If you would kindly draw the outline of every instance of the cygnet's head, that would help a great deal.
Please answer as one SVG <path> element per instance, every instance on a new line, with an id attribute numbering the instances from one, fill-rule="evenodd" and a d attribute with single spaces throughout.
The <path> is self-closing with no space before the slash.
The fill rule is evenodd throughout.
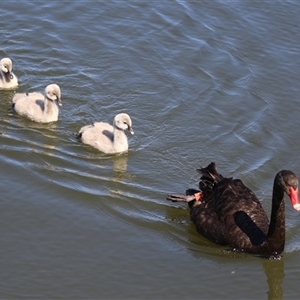
<path id="1" fill-rule="evenodd" d="M 121 114 L 116 115 L 114 119 L 114 126 L 119 129 L 124 130 L 128 130 L 133 136 L 134 132 L 132 128 L 132 123 L 131 119 L 128 114 L 124 113 L 119 113 Z"/>
<path id="2" fill-rule="evenodd" d="M 56 84 L 49 84 L 45 89 L 45 94 L 48 99 L 53 101 L 57 101 L 59 106 L 62 106 L 61 97 L 61 92 L 60 87 Z"/>
<path id="3" fill-rule="evenodd" d="M 12 72 L 12 63 L 11 59 L 7 58 L 3 58 L 2 60 L 1 58 L 0 67 L 1 65 L 1 70 L 5 73 L 10 74 L 10 77 L 11 79 L 13 78 L 13 74 L 11 74 L 10 73 Z"/>

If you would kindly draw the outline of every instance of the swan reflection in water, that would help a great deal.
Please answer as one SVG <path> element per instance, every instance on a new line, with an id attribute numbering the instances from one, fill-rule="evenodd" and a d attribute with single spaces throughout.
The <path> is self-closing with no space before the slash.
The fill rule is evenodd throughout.
<path id="1" fill-rule="evenodd" d="M 171 235 L 171 240 L 189 250 L 189 253 L 197 260 L 207 260 L 209 265 L 217 265 L 216 267 L 219 271 L 221 265 L 227 265 L 226 269 L 234 270 L 235 269 L 240 270 L 246 274 L 248 273 L 249 264 L 251 264 L 251 276 L 261 278 L 264 290 L 263 292 L 268 300 L 283 299 L 283 286 L 282 286 L 285 275 L 284 264 L 285 256 L 278 260 L 262 258 L 252 260 L 250 254 L 239 252 L 233 252 L 229 247 L 221 247 L 213 243 L 201 236 L 197 233 L 193 224 L 189 223 L 189 219 L 184 209 L 175 209 L 171 206 L 166 206 L 167 218 L 172 225 L 175 225 L 168 228 L 168 234 Z M 241 262 L 241 258 L 246 260 Z M 252 275 L 254 271 L 256 275 Z M 264 286 L 266 282 L 267 287 Z M 237 272 L 236 275 L 240 276 Z M 263 273 L 265 274 L 265 279 Z"/>
<path id="2" fill-rule="evenodd" d="M 282 285 L 284 277 L 284 261 L 283 259 L 279 260 L 270 260 L 264 259 L 263 261 L 263 265 L 264 269 L 267 279 L 268 287 L 269 289 L 267 293 L 268 295 L 268 300 L 281 299 L 283 299 L 283 292 Z"/>

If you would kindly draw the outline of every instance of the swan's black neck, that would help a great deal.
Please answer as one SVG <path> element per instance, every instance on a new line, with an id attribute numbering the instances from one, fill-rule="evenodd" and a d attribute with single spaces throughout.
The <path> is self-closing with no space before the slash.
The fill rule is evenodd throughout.
<path id="1" fill-rule="evenodd" d="M 284 250 L 285 240 L 285 213 L 284 192 L 282 186 L 277 183 L 275 178 L 273 190 L 272 203 L 272 207 L 270 223 L 266 241 L 263 243 L 262 248 L 264 250 L 269 250 L 266 252 L 276 254 L 280 253 Z"/>

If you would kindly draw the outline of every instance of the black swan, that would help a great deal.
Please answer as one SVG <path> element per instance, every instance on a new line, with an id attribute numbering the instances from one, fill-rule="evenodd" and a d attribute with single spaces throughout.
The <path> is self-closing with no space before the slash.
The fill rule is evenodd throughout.
<path id="1" fill-rule="evenodd" d="M 188 189 L 186 192 L 186 196 L 173 194 L 167 195 L 166 199 L 175 202 L 188 202 L 191 219 L 194 223 L 198 232 L 206 238 L 215 243 L 230 246 L 235 251 L 241 251 L 249 253 L 277 257 L 284 250 L 285 238 L 285 215 L 284 192 L 290 197 L 293 208 L 298 211 L 300 210 L 300 203 L 298 197 L 298 180 L 295 174 L 291 171 L 287 170 L 283 170 L 277 173 L 274 180 L 272 202 L 271 220 L 269 225 L 267 216 L 261 204 L 252 191 L 243 184 L 240 179 L 226 178 L 219 174 L 216 169 L 215 163 L 211 162 L 206 168 L 196 170 L 202 174 L 199 185 L 200 190 Z"/>

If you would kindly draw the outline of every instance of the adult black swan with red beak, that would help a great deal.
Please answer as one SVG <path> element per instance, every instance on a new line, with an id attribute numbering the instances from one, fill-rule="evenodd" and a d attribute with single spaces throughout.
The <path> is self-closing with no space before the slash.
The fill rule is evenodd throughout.
<path id="1" fill-rule="evenodd" d="M 202 174 L 199 185 L 200 190 L 188 189 L 185 196 L 173 194 L 167 195 L 166 199 L 175 202 L 187 202 L 190 208 L 190 213 L 191 219 L 194 223 L 198 232 L 206 238 L 211 241 L 218 244 L 230 246 L 233 250 L 273 257 L 277 257 L 284 249 L 285 241 L 285 215 L 284 192 L 290 197 L 293 208 L 298 211 L 300 210 L 300 203 L 298 197 L 298 180 L 295 174 L 291 171 L 287 170 L 283 170 L 277 173 L 274 180 L 272 202 L 271 218 L 270 222 L 261 204 L 252 191 L 243 184 L 240 179 L 226 178 L 217 172 L 215 163 L 211 162 L 206 168 L 202 168 L 197 170 Z"/>

